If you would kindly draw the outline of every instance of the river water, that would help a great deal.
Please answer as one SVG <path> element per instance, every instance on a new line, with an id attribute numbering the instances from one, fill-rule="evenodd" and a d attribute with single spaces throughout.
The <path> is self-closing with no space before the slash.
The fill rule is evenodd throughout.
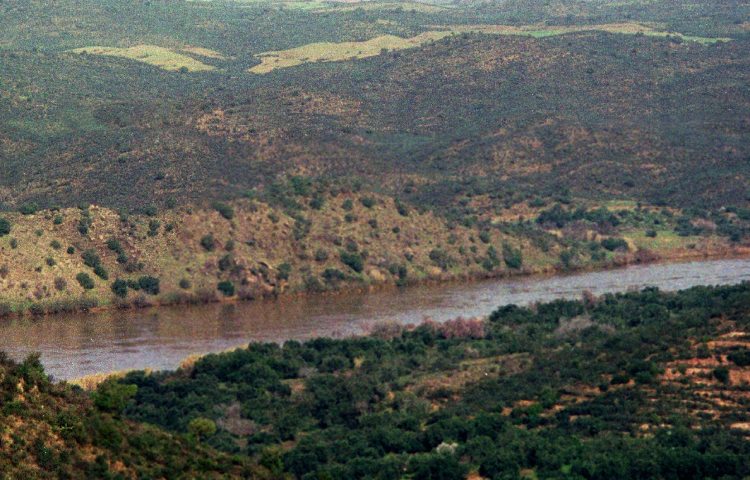
<path id="1" fill-rule="evenodd" d="M 721 260 L 635 266 L 614 270 L 555 276 L 533 276 L 475 282 L 426 285 L 368 293 L 305 297 L 275 301 L 169 307 L 96 313 L 61 315 L 50 317 L 0 320 L 0 348 L 18 360 L 33 352 L 40 352 L 47 372 L 57 379 L 68 379 L 91 374 L 130 369 L 173 369 L 190 354 L 220 351 L 255 341 L 300 340 L 318 336 L 343 336 L 361 333 L 378 321 L 396 321 L 406 324 L 419 322 L 426 318 L 442 321 L 457 317 L 485 316 L 504 303 L 522 305 L 561 298 L 579 298 L 585 289 L 597 294 L 654 286 L 667 290 L 677 290 L 697 285 L 731 284 L 750 279 L 750 259 Z"/>

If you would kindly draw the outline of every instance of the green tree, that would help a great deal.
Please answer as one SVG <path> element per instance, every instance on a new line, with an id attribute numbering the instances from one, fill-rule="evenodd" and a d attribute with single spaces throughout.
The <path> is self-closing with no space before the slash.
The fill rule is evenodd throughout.
<path id="1" fill-rule="evenodd" d="M 203 417 L 198 417 L 191 420 L 188 425 L 188 432 L 199 441 L 207 438 L 215 434 L 217 429 L 215 422 L 210 419 Z"/>

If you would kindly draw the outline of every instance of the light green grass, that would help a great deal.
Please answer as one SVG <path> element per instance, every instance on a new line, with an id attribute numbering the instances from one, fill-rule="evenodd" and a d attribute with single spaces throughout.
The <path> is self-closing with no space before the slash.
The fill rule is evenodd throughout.
<path id="1" fill-rule="evenodd" d="M 129 48 L 124 48 L 93 46 L 70 50 L 74 53 L 109 56 L 129 59 L 155 66 L 168 71 L 176 71 L 185 70 L 189 72 L 203 72 L 215 70 L 216 67 L 205 64 L 176 50 L 166 48 L 153 45 L 137 45 Z M 198 48 L 202 57 L 210 56 L 214 58 L 224 58 L 218 53 L 197 47 L 189 47 L 186 51 L 196 53 L 196 48 Z"/>
<path id="2" fill-rule="evenodd" d="M 258 74 L 265 74 L 277 69 L 291 67 L 313 62 L 330 62 L 365 58 L 378 55 L 384 50 L 400 50 L 417 47 L 453 34 L 449 31 L 431 31 L 406 39 L 392 35 L 385 35 L 361 42 L 345 42 L 339 43 L 325 42 L 313 43 L 286 50 L 261 53 L 255 56 L 261 60 L 261 64 L 252 67 L 249 71 Z"/>

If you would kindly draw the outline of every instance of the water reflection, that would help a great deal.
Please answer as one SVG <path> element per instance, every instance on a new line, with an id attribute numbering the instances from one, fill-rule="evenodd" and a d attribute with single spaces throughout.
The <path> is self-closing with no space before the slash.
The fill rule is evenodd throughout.
<path id="1" fill-rule="evenodd" d="M 528 277 L 474 283 L 416 287 L 365 294 L 322 296 L 275 302 L 262 302 L 167 308 L 155 310 L 115 311 L 93 314 L 63 315 L 49 318 L 7 320 L 0 322 L 1 348 L 17 359 L 35 351 L 40 352 L 47 371 L 57 378 L 69 378 L 100 372 L 148 367 L 158 369 L 173 368 L 188 354 L 223 350 L 252 341 L 282 341 L 288 339 L 304 339 L 319 336 L 341 336 L 359 333 L 373 323 L 384 320 L 393 320 L 405 323 L 417 323 L 427 317 L 440 321 L 460 316 L 486 315 L 499 305 L 509 303 L 524 304 L 561 298 L 578 298 L 584 290 L 601 293 L 655 286 L 663 289 L 676 290 L 700 284 L 727 284 L 750 279 L 750 259 L 694 262 L 668 265 L 637 266 L 618 270 L 553 277 Z"/>

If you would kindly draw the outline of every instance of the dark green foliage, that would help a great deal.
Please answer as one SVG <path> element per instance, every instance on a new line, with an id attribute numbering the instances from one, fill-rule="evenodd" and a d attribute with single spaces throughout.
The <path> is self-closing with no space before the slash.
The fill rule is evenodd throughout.
<path id="1" fill-rule="evenodd" d="M 235 287 L 232 281 L 225 280 L 218 283 L 217 288 L 224 296 L 229 297 L 234 296 L 235 292 Z"/>
<path id="2" fill-rule="evenodd" d="M 94 274 L 98 276 L 100 278 L 104 280 L 108 280 L 108 272 L 104 266 L 100 264 L 97 264 L 93 269 Z"/>
<path id="3" fill-rule="evenodd" d="M 0 237 L 7 235 L 11 232 L 11 225 L 10 221 L 5 218 L 0 217 Z"/>
<path id="4" fill-rule="evenodd" d="M 369 209 L 370 209 L 374 206 L 376 202 L 374 198 L 370 197 L 364 197 L 360 198 L 360 200 L 361 204 L 365 207 Z"/>
<path id="5" fill-rule="evenodd" d="M 215 241 L 213 235 L 209 234 L 204 236 L 203 236 L 200 241 L 201 246 L 207 251 L 213 251 L 215 248 Z"/>
<path id="6" fill-rule="evenodd" d="M 509 243 L 505 242 L 503 244 L 503 259 L 505 263 L 508 268 L 516 269 L 520 269 L 523 264 L 523 259 L 521 250 L 517 248 L 512 247 Z"/>
<path id="7" fill-rule="evenodd" d="M 179 283 L 179 287 L 186 290 L 191 288 L 192 284 L 191 283 L 188 279 L 183 279 L 185 278 L 181 279 Z"/>
<path id="8" fill-rule="evenodd" d="M 430 251 L 429 256 L 430 260 L 443 270 L 447 270 L 454 266 L 455 266 L 455 259 L 448 253 L 441 249 L 434 249 Z"/>
<path id="9" fill-rule="evenodd" d="M 121 279 L 117 279 L 112 283 L 111 288 L 112 292 L 117 296 L 121 298 L 126 298 L 128 291 L 128 285 L 127 281 Z"/>
<path id="10" fill-rule="evenodd" d="M 364 270 L 364 261 L 362 257 L 359 253 L 355 252 L 351 252 L 342 250 L 340 253 L 340 257 L 341 261 L 355 272 L 360 273 Z"/>
<path id="11" fill-rule="evenodd" d="M 85 265 L 89 267 L 94 268 L 101 265 L 101 259 L 94 249 L 88 249 L 82 254 L 82 258 Z"/>
<path id="12" fill-rule="evenodd" d="M 94 403 L 99 409 L 108 412 L 118 414 L 123 411 L 130 399 L 136 395 L 137 389 L 137 385 L 128 385 L 117 382 L 113 380 L 106 380 L 99 385 L 93 395 Z"/>
<path id="13" fill-rule="evenodd" d="M 81 287 L 87 290 L 93 289 L 95 285 L 93 280 L 87 273 L 81 272 L 76 275 L 76 279 Z"/>
<path id="14" fill-rule="evenodd" d="M 221 202 L 215 202 L 212 207 L 223 217 L 228 220 L 232 220 L 235 214 L 234 209 L 229 205 L 225 203 Z"/>
<path id="15" fill-rule="evenodd" d="M 728 360 L 732 362 L 736 365 L 740 367 L 745 367 L 750 366 L 750 349 L 743 348 L 730 352 L 727 356 Z"/>
<path id="16" fill-rule="evenodd" d="M 35 203 L 27 203 L 22 205 L 19 209 L 19 212 L 24 215 L 32 215 L 36 213 L 39 209 L 38 205 Z"/>
<path id="17" fill-rule="evenodd" d="M 750 284 L 718 288 L 699 287 L 679 293 L 662 293 L 655 290 L 604 296 L 594 303 L 560 300 L 528 308 L 511 305 L 496 309 L 480 335 L 467 333 L 471 323 L 427 324 L 388 336 L 291 341 L 283 345 L 251 343 L 248 348 L 201 358 L 188 370 L 154 376 L 135 371 L 119 382 L 138 387 L 137 395 L 124 411 L 133 420 L 151 422 L 172 431 L 190 433 L 225 450 L 253 456 L 279 476 L 284 472 L 296 478 L 387 478 L 462 479 L 474 468 L 487 478 L 518 478 L 522 471 L 534 471 L 539 478 L 560 478 L 573 475 L 584 478 L 705 478 L 710 475 L 740 478 L 750 472 L 750 442 L 741 436 L 729 434 L 721 426 L 734 421 L 739 410 L 720 418 L 694 416 L 678 408 L 691 393 L 660 384 L 663 363 L 675 357 L 692 358 L 690 337 L 719 335 L 719 322 L 698 322 L 694 319 L 718 315 L 747 329 Z M 214 406 L 238 403 L 244 417 L 257 425 L 251 433 L 197 435 L 193 419 L 201 418 L 220 424 L 223 413 Z M 437 391 L 430 385 L 434 378 L 448 379 L 486 360 L 489 367 L 502 360 L 528 358 L 523 368 L 480 369 L 475 380 Z M 568 337 L 556 333 L 563 322 L 584 315 L 593 325 Z M 579 402 L 564 399 L 584 386 L 596 387 L 597 395 L 587 393 Z M 650 435 L 639 434 L 642 424 L 660 422 Z M 239 450 L 233 440 L 247 440 L 247 446 Z M 501 413 L 507 405 L 512 409 L 508 416 Z"/>
<path id="18" fill-rule="evenodd" d="M 140 289 L 151 295 L 158 295 L 160 291 L 160 279 L 150 276 L 143 276 L 138 279 L 138 284 Z"/>
<path id="19" fill-rule="evenodd" d="M 292 271 L 292 266 L 288 263 L 282 263 L 282 264 L 278 266 L 278 278 L 282 280 L 288 280 L 290 275 Z"/>
<path id="20" fill-rule="evenodd" d="M 611 237 L 605 239 L 601 241 L 601 245 L 607 250 L 612 251 L 628 251 L 628 244 L 624 239 Z"/>
<path id="21" fill-rule="evenodd" d="M 728 383 L 730 378 L 729 371 L 726 367 L 719 367 L 714 369 L 712 373 L 714 378 L 723 383 Z"/>

